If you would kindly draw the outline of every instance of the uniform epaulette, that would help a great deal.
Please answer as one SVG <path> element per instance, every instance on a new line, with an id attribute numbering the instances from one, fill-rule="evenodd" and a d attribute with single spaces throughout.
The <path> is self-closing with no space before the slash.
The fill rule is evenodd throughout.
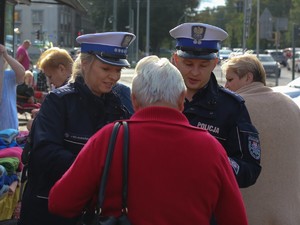
<path id="1" fill-rule="evenodd" d="M 219 89 L 221 90 L 221 91 L 231 96 L 236 100 L 239 102 L 244 102 L 244 101 L 243 97 L 236 93 L 226 88 L 223 87 Z"/>
<path id="2" fill-rule="evenodd" d="M 62 96 L 73 93 L 77 92 L 76 91 L 74 87 L 72 87 L 65 85 L 67 86 L 60 87 L 62 88 L 58 88 L 54 90 L 53 89 L 53 93 L 61 97 Z"/>

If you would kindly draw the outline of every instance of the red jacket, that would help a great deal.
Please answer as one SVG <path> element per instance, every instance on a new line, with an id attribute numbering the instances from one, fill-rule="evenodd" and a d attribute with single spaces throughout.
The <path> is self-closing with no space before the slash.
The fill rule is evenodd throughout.
<path id="1" fill-rule="evenodd" d="M 128 216 L 132 224 L 157 224 L 161 225 L 178 224 L 195 224 L 208 225 L 213 213 L 220 225 L 248 225 L 246 215 L 240 192 L 226 153 L 220 143 L 205 130 L 191 126 L 183 114 L 174 109 L 163 107 L 149 107 L 136 112 L 129 121 L 129 167 L 128 190 Z M 98 193 L 99 183 L 103 168 L 109 140 L 113 124 L 109 124 L 94 135 L 88 142 L 79 154 L 74 163 L 70 168 L 51 190 L 49 198 L 49 208 L 50 212 L 67 217 L 74 217 L 79 215 L 88 201 Z M 122 158 L 123 128 L 121 128 L 116 145 L 109 176 L 103 209 L 103 215 L 119 215 L 121 210 Z"/>

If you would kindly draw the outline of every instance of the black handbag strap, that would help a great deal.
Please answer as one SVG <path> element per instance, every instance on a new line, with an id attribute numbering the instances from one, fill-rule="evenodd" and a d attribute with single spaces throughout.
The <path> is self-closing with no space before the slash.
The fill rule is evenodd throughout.
<path id="1" fill-rule="evenodd" d="M 124 131 L 123 155 L 123 173 L 122 194 L 122 212 L 128 213 L 127 212 L 127 199 L 128 183 L 127 185 L 128 177 L 128 152 L 129 138 L 128 125 L 126 121 L 115 122 L 110 139 L 106 158 L 102 177 L 100 183 L 97 209 L 99 214 L 101 214 L 103 203 L 104 201 L 106 185 L 111 163 L 115 145 L 116 141 L 116 140 L 120 126 L 123 125 Z"/>
<path id="2" fill-rule="evenodd" d="M 129 212 L 128 211 L 127 206 L 127 202 L 128 184 L 128 155 L 129 137 L 129 132 L 128 123 L 125 121 L 123 121 L 124 132 L 124 136 L 123 153 L 123 179 L 122 198 L 122 212 L 125 213 Z M 125 212 L 124 211 L 125 209 Z"/>

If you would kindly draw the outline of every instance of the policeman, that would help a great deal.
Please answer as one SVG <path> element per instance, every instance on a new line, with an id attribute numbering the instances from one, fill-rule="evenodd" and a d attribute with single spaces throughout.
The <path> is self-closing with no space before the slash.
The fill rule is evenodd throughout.
<path id="1" fill-rule="evenodd" d="M 41 108 L 33 123 L 31 136 L 32 142 L 32 148 L 29 155 L 28 168 L 28 181 L 23 195 L 20 221 L 18 225 L 51 225 L 55 224 L 64 225 L 75 224 L 76 221 L 55 216 L 48 212 L 48 195 L 49 191 L 54 184 L 72 164 L 77 155 L 89 138 L 105 125 L 116 120 L 129 118 L 130 115 L 118 96 L 112 89 L 120 78 L 122 68 L 130 66 L 127 60 L 127 50 L 129 46 L 135 38 L 133 34 L 125 32 L 108 32 L 106 33 L 88 34 L 78 37 L 77 40 L 81 45 L 81 54 L 74 64 L 72 74 L 68 84 L 62 87 L 56 89 L 46 96 Z M 93 176 L 91 173 L 86 176 Z"/>
<path id="2" fill-rule="evenodd" d="M 260 161 L 260 154 L 261 152 L 258 133 L 256 129 L 252 124 L 243 99 L 238 95 L 220 86 L 217 81 L 213 71 L 218 62 L 217 54 L 221 41 L 227 38 L 228 34 L 223 30 L 217 27 L 211 25 L 200 23 L 184 23 L 170 30 L 170 35 L 176 39 L 176 51 L 173 55 L 173 62 L 180 71 L 187 87 L 187 92 L 185 104 L 184 113 L 192 125 L 208 130 L 223 146 L 227 152 L 232 167 L 238 183 L 241 188 L 247 187 L 254 184 L 259 175 L 261 170 Z"/>

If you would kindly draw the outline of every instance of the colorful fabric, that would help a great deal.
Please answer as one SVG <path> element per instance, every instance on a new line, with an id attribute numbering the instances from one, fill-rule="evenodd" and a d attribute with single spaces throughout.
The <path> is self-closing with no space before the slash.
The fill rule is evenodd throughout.
<path id="1" fill-rule="evenodd" d="M 3 140 L 4 143 L 8 144 L 12 142 L 17 136 L 19 132 L 18 131 L 17 129 L 3 129 L 5 130 L 0 130 L 0 139 Z"/>
<path id="2" fill-rule="evenodd" d="M 9 184 L 8 186 L 5 182 L 7 174 L 7 172 L 5 168 L 5 166 L 4 168 L 1 164 L 0 166 L 0 197 L 9 190 Z"/>
<path id="3" fill-rule="evenodd" d="M 19 164 L 17 170 L 17 172 L 21 172 L 23 168 L 23 165 L 21 161 L 21 157 L 23 150 L 21 147 L 10 147 L 12 148 L 8 148 L 0 149 L 0 158 L 13 157 L 14 157 L 18 158 L 20 163 Z"/>
<path id="4" fill-rule="evenodd" d="M 15 192 L 12 194 L 10 194 L 6 193 L 4 197 L 0 199 L 0 221 L 2 220 L 11 219 L 16 206 L 17 206 L 19 200 L 20 188 L 21 187 L 17 187 Z"/>
<path id="5" fill-rule="evenodd" d="M 20 160 L 16 157 L 7 157 L 3 158 L 0 158 L 0 165 L 2 165 L 6 170 L 8 175 L 10 175 L 14 174 L 17 170 L 19 166 Z"/>

